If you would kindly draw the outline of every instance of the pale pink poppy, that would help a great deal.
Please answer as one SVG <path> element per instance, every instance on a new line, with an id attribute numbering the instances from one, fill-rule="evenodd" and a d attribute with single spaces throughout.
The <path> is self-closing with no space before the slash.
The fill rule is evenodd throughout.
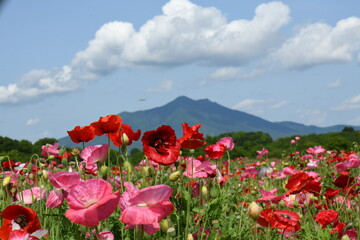
<path id="1" fill-rule="evenodd" d="M 298 141 L 301 139 L 299 136 L 295 136 L 295 140 Z"/>
<path id="2" fill-rule="evenodd" d="M 296 144 L 296 140 L 292 139 L 290 142 L 290 144 Z"/>
<path id="3" fill-rule="evenodd" d="M 168 216 L 173 211 L 174 207 L 172 203 L 169 200 L 172 193 L 172 188 L 166 185 L 159 185 L 147 187 L 143 189 L 138 190 L 130 184 L 126 183 L 125 187 L 128 189 L 123 194 L 120 201 L 120 205 L 122 210 L 122 214 L 120 220 L 124 223 L 132 225 L 142 225 L 155 224 L 160 222 L 164 218 Z"/>
<path id="4" fill-rule="evenodd" d="M 24 190 L 18 193 L 16 196 L 17 201 L 23 202 L 25 204 L 31 204 L 35 202 L 35 201 L 44 200 L 46 199 L 46 192 L 43 188 L 37 187 L 32 187 L 34 188 Z"/>
<path id="5" fill-rule="evenodd" d="M 209 160 L 202 162 L 199 160 L 193 158 L 189 158 L 188 160 L 187 169 L 182 175 L 191 178 L 205 178 L 211 175 L 215 175 L 216 173 L 216 166 L 214 166 L 210 165 L 210 161 Z"/>
<path id="6" fill-rule="evenodd" d="M 101 145 L 89 146 L 82 150 L 80 157 L 88 164 L 93 164 L 99 162 L 99 163 L 103 163 L 107 158 L 108 151 L 109 147 L 108 144 L 105 144 Z"/>
<path id="7" fill-rule="evenodd" d="M 65 214 L 68 219 L 73 222 L 79 224 L 89 227 L 98 225 L 100 221 L 107 219 L 115 210 L 119 203 L 120 194 L 119 190 L 113 193 L 111 184 L 104 180 L 100 179 L 90 179 L 75 186 L 69 191 L 66 199 L 68 204 L 70 208 Z"/>
<path id="8" fill-rule="evenodd" d="M 221 139 L 215 144 L 224 144 L 222 145 L 226 146 L 227 150 L 231 150 L 229 151 L 233 150 L 234 146 L 234 143 L 232 138 L 230 137 L 225 137 Z"/>
<path id="9" fill-rule="evenodd" d="M 54 145 L 50 144 L 43 145 L 41 148 L 42 148 L 41 156 L 42 155 L 47 157 L 51 155 L 55 157 L 57 157 L 59 154 L 59 150 L 57 149 L 61 146 L 60 145 L 58 142 L 54 143 Z"/>
<path id="10" fill-rule="evenodd" d="M 46 230 L 38 230 L 30 234 L 27 232 L 23 230 L 19 227 L 19 229 L 13 230 L 11 231 L 9 236 L 9 240 L 35 240 L 40 239 L 47 234 L 48 231 Z"/>

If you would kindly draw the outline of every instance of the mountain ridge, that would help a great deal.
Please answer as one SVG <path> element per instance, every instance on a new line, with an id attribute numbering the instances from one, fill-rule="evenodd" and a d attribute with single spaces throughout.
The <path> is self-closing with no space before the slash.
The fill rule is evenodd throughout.
<path id="1" fill-rule="evenodd" d="M 223 133 L 240 131 L 247 132 L 255 132 L 260 131 L 268 134 L 274 139 L 296 135 L 317 134 L 340 131 L 347 126 L 353 127 L 360 131 L 360 126 L 340 125 L 336 125 L 328 127 L 319 127 L 312 125 L 308 126 L 303 124 L 289 121 L 275 122 L 271 122 L 262 118 L 241 111 L 230 109 L 208 99 L 204 99 L 194 100 L 185 96 L 181 96 L 168 103 L 161 106 L 146 110 L 141 110 L 133 112 L 126 111 L 119 113 L 123 120 L 123 124 L 129 124 L 134 130 L 141 129 L 142 133 L 146 131 L 153 130 L 162 125 L 169 125 L 174 128 L 179 138 L 182 134 L 182 123 L 187 122 L 190 126 L 199 123 L 203 124 L 200 130 L 204 135 L 215 136 Z M 60 144 L 69 147 L 79 146 L 72 143 L 69 137 L 64 137 L 59 140 Z M 90 144 L 102 144 L 107 142 L 106 137 L 102 136 L 94 139 Z"/>

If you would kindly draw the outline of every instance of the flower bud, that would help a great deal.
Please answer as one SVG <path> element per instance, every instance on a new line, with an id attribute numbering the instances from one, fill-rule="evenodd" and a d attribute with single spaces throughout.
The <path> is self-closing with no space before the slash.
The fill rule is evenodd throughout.
<path id="1" fill-rule="evenodd" d="M 77 148 L 73 148 L 71 152 L 71 154 L 75 156 L 79 155 L 81 151 Z"/>
<path id="2" fill-rule="evenodd" d="M 181 175 L 181 171 L 176 171 L 172 173 L 171 173 L 169 177 L 169 180 L 172 181 L 177 181 Z"/>
<path id="3" fill-rule="evenodd" d="M 169 221 L 166 219 L 162 219 L 164 220 L 161 220 L 159 224 L 162 231 L 166 233 L 167 233 L 167 232 L 169 228 Z"/>
<path id="4" fill-rule="evenodd" d="M 145 166 L 144 168 L 143 166 L 143 170 L 146 177 L 149 177 L 153 176 L 154 172 L 154 171 L 153 167 L 149 166 Z"/>
<path id="5" fill-rule="evenodd" d="M 188 240 L 194 240 L 193 235 L 192 234 L 188 234 L 187 239 Z"/>
<path id="6" fill-rule="evenodd" d="M 34 164 L 30 163 L 27 165 L 27 169 L 30 173 L 32 171 L 32 167 L 33 165 Z"/>
<path id="7" fill-rule="evenodd" d="M 108 167 L 106 165 L 102 165 L 100 169 L 101 176 L 105 179 L 107 178 L 107 173 Z"/>
<path id="8" fill-rule="evenodd" d="M 31 172 L 28 176 L 29 179 L 33 180 L 34 178 L 33 172 L 32 174 Z"/>
<path id="9" fill-rule="evenodd" d="M 43 174 L 42 173 L 43 178 L 47 180 L 48 178 L 49 173 L 48 172 L 47 170 L 42 170 Z"/>
<path id="10" fill-rule="evenodd" d="M 123 145 L 127 145 L 129 143 L 129 139 L 127 135 L 128 134 L 123 133 L 122 136 L 122 140 L 121 138 Z"/>
<path id="11" fill-rule="evenodd" d="M 167 234 L 167 235 L 171 237 L 175 237 L 176 236 L 176 232 L 174 227 L 170 227 L 169 229 L 168 227 Z"/>
<path id="12" fill-rule="evenodd" d="M 42 171 L 38 171 L 37 174 L 38 176 L 42 176 L 43 172 Z"/>
<path id="13" fill-rule="evenodd" d="M 342 236 L 341 240 L 350 240 L 349 236 L 345 234 L 345 235 Z"/>
<path id="14" fill-rule="evenodd" d="M 127 172 L 128 174 L 131 173 L 132 169 L 132 168 L 131 164 L 127 161 L 125 161 L 124 164 L 124 168 Z"/>
<path id="15" fill-rule="evenodd" d="M 3 186 L 6 186 L 10 183 L 11 177 L 12 176 L 8 176 L 4 178 L 3 182 Z"/>
<path id="16" fill-rule="evenodd" d="M 253 219 L 253 220 L 257 220 L 257 219 L 259 216 L 262 209 L 261 208 L 256 202 L 251 202 L 249 206 L 248 207 L 248 213 L 249 217 Z"/>
<path id="17" fill-rule="evenodd" d="M 219 192 L 218 192 L 217 188 L 213 187 L 213 189 L 212 187 L 210 191 L 210 195 L 212 198 L 216 198 L 218 196 Z"/>
<path id="18" fill-rule="evenodd" d="M 48 160 L 51 160 L 55 158 L 55 156 L 53 155 L 49 155 L 48 158 Z"/>
<path id="19" fill-rule="evenodd" d="M 207 187 L 206 186 L 202 186 L 201 191 L 202 195 L 205 197 L 207 197 L 209 193 Z"/>

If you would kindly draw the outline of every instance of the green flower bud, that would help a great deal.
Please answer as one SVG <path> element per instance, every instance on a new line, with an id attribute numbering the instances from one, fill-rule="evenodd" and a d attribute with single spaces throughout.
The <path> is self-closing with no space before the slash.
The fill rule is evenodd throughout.
<path id="1" fill-rule="evenodd" d="M 128 173 L 129 175 L 131 173 L 132 169 L 132 168 L 131 164 L 127 161 L 125 161 L 124 164 L 124 168 Z"/>
<path id="2" fill-rule="evenodd" d="M 171 173 L 169 177 L 169 180 L 172 181 L 177 181 L 181 175 L 181 171 L 176 171 L 172 173 Z"/>
<path id="3" fill-rule="evenodd" d="M 101 175 L 105 180 L 107 177 L 108 172 L 107 174 L 108 167 L 106 165 L 102 165 L 104 166 L 101 166 L 100 171 Z"/>
<path id="4" fill-rule="evenodd" d="M 4 178 L 3 182 L 3 186 L 7 186 L 10 182 L 11 178 L 11 176 L 6 176 L 8 177 Z"/>
<path id="5" fill-rule="evenodd" d="M 202 186 L 201 191 L 202 195 L 205 197 L 207 197 L 209 193 L 207 187 L 206 186 Z"/>
<path id="6" fill-rule="evenodd" d="M 168 233 L 167 232 L 169 228 L 169 221 L 166 219 L 162 219 L 164 220 L 161 220 L 159 224 L 161 229 L 164 233 Z"/>

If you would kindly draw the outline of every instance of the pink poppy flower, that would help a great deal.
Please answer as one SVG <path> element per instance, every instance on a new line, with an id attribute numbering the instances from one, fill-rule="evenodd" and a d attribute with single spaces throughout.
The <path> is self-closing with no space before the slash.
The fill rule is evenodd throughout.
<path id="1" fill-rule="evenodd" d="M 111 184 L 104 180 L 100 179 L 90 179 L 75 186 L 68 192 L 67 201 L 70 208 L 65 214 L 65 215 L 70 221 L 89 227 L 98 225 L 100 221 L 107 219 L 115 210 L 119 202 L 120 196 L 120 192 L 118 191 L 112 193 L 112 188 Z"/>
<path id="2" fill-rule="evenodd" d="M 57 141 L 56 143 L 53 144 L 55 145 L 47 144 L 42 146 L 42 150 L 41 155 L 42 155 L 47 157 L 51 155 L 55 157 L 57 157 L 59 154 L 59 150 L 57 149 L 61 146 L 60 145 Z"/>
<path id="3" fill-rule="evenodd" d="M 223 144 L 226 148 L 226 149 L 230 151 L 233 150 L 234 147 L 234 143 L 232 138 L 230 137 L 225 137 L 221 139 L 215 144 Z"/>
<path id="4" fill-rule="evenodd" d="M 313 154 L 313 155 L 322 153 L 326 152 L 326 148 L 325 150 L 322 146 L 314 146 L 314 148 L 311 147 L 306 150 L 306 152 L 310 153 L 308 154 Z"/>
<path id="5" fill-rule="evenodd" d="M 44 189 L 39 187 L 32 187 L 34 188 L 24 190 L 18 193 L 16 196 L 17 201 L 23 202 L 25 204 L 32 204 L 33 202 L 46 199 L 46 193 Z"/>
<path id="6" fill-rule="evenodd" d="M 122 210 L 122 214 L 120 220 L 124 223 L 132 225 L 143 225 L 156 224 L 152 226 L 157 227 L 158 223 L 164 218 L 168 216 L 173 211 L 174 207 L 172 203 L 169 200 L 172 193 L 172 188 L 166 185 L 159 185 L 147 187 L 143 189 L 138 190 L 127 182 L 125 186 L 127 189 L 123 194 L 120 201 L 120 205 Z"/>
<path id="7" fill-rule="evenodd" d="M 74 186 L 80 183 L 81 181 L 81 177 L 80 173 L 76 172 L 70 172 L 62 171 L 64 172 L 60 172 L 54 173 L 49 176 L 49 180 L 51 184 L 55 187 L 55 189 L 51 191 L 48 197 L 47 201 L 46 206 L 53 209 L 59 207 L 63 203 L 68 191 Z"/>
<path id="8" fill-rule="evenodd" d="M 182 175 L 191 178 L 205 178 L 209 176 L 210 175 L 215 175 L 216 173 L 216 166 L 214 166 L 210 165 L 210 161 L 209 160 L 202 162 L 199 160 L 193 158 L 188 160 L 187 169 Z"/>
<path id="9" fill-rule="evenodd" d="M 108 149 L 109 148 L 108 144 L 105 144 L 101 145 L 89 146 L 82 150 L 80 156 L 84 161 L 87 164 L 93 164 L 98 162 L 102 163 L 107 159 Z"/>
<path id="10" fill-rule="evenodd" d="M 356 168 L 360 166 L 360 159 L 354 159 L 356 158 L 352 159 L 351 159 L 347 161 L 341 162 L 333 166 L 337 167 L 336 168 L 337 172 L 341 172 L 346 171 L 349 169 Z"/>
<path id="11" fill-rule="evenodd" d="M 261 157 L 268 154 L 268 150 L 264 148 L 262 150 L 258 151 L 256 151 L 258 155 L 257 154 L 257 158 L 263 158 Z"/>
<path id="12" fill-rule="evenodd" d="M 279 196 L 275 195 L 278 189 L 276 188 L 273 189 L 269 191 L 266 191 L 262 189 L 259 189 L 260 192 L 262 196 L 262 198 L 260 198 L 255 202 L 260 202 L 270 204 L 268 203 L 278 204 L 283 198 L 283 196 Z"/>

